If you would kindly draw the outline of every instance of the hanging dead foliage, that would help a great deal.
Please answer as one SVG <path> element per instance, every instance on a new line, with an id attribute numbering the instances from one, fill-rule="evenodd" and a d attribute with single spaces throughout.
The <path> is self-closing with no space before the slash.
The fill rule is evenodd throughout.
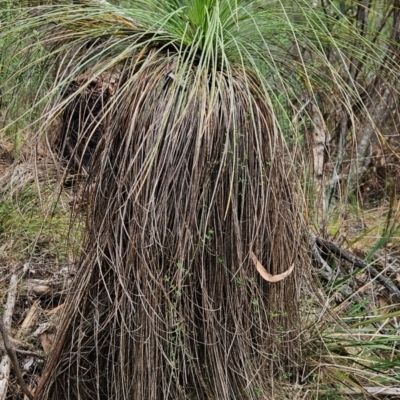
<path id="1" fill-rule="evenodd" d="M 62 124 L 60 137 L 55 137 L 54 149 L 68 162 L 68 169 L 74 172 L 86 174 L 93 155 L 97 147 L 101 140 L 104 130 L 104 119 L 103 112 L 106 108 L 107 104 L 115 93 L 117 83 L 119 79 L 119 73 L 116 71 L 112 73 L 105 73 L 95 78 L 85 76 L 70 83 L 64 93 L 62 99 L 68 101 L 68 105 L 64 111 L 62 117 Z"/>
<path id="2" fill-rule="evenodd" d="M 210 74 L 193 64 L 184 71 L 175 69 L 181 60 L 179 56 L 149 50 L 130 60 L 122 69 L 120 87 L 112 102 L 99 104 L 97 115 L 101 114 L 102 139 L 94 154 L 88 181 L 92 188 L 87 194 L 88 232 L 79 270 L 58 335 L 57 345 L 49 361 L 39 392 L 42 399 L 118 399 L 255 398 L 254 387 L 270 390 L 274 375 L 295 370 L 300 356 L 298 305 L 303 265 L 309 260 L 305 244 L 304 225 L 283 143 L 274 126 L 264 95 L 256 78 L 242 70 Z M 255 269 L 250 254 L 254 256 L 271 275 L 283 274 L 293 264 L 285 279 L 275 283 L 267 283 Z M 94 133 L 97 128 L 85 118 L 77 118 L 73 130 Z M 80 96 L 73 107 L 79 111 L 86 96 Z"/>

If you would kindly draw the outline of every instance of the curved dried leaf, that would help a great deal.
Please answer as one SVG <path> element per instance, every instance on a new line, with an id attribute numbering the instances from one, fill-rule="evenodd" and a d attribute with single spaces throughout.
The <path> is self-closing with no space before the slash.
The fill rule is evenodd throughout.
<path id="1" fill-rule="evenodd" d="M 255 255 L 251 250 L 250 252 L 250 256 L 252 260 L 255 265 L 257 270 L 260 274 L 262 278 L 269 282 L 276 282 L 280 281 L 284 279 L 291 274 L 294 269 L 294 264 L 291 265 L 289 269 L 282 273 L 281 274 L 273 275 L 267 272 Z"/>

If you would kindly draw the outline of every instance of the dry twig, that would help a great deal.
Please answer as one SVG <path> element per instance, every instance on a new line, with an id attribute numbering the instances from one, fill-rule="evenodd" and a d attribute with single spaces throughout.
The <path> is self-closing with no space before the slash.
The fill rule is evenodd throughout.
<path id="1" fill-rule="evenodd" d="M 0 382 L 0 399 L 5 399 L 7 392 L 8 381 L 10 370 L 9 362 L 11 361 L 16 375 L 23 392 L 29 399 L 33 399 L 33 395 L 26 386 L 21 373 L 15 352 L 10 342 L 7 331 L 10 329 L 12 315 L 15 304 L 17 283 L 18 283 L 18 278 L 16 274 L 12 274 L 10 281 L 10 289 L 8 293 L 6 308 L 4 314 L 0 318 L 0 332 L 2 336 L 7 356 L 4 356 L 1 362 L 2 376 L 3 379 Z"/>
<path id="2" fill-rule="evenodd" d="M 346 260 L 350 262 L 357 268 L 365 269 L 368 273 L 386 288 L 393 296 L 396 302 L 400 302 L 400 290 L 388 279 L 379 272 L 375 268 L 343 250 L 333 243 L 321 238 L 316 238 L 316 241 L 319 246 L 329 251 L 337 256 Z"/>

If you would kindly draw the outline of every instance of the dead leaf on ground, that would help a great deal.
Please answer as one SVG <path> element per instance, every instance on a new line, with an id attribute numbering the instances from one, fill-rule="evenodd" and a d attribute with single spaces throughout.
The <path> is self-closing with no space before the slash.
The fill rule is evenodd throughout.
<path id="1" fill-rule="evenodd" d="M 41 343 L 46 356 L 49 355 L 52 349 L 53 345 L 54 336 L 53 334 L 49 334 L 45 333 L 40 336 Z"/>

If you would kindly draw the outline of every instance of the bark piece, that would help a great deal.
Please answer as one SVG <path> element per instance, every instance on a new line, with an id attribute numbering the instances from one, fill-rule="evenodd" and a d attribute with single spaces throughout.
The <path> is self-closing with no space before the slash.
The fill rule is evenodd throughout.
<path id="1" fill-rule="evenodd" d="M 312 120 L 312 143 L 313 161 L 313 165 L 314 177 L 320 179 L 323 177 L 323 173 L 325 160 L 325 154 L 326 144 L 329 140 L 328 136 L 328 132 L 325 123 L 324 119 L 320 110 L 314 103 L 310 103 L 310 113 Z"/>
<path id="2" fill-rule="evenodd" d="M 21 326 L 18 336 L 21 337 L 25 335 L 29 334 L 30 330 L 35 326 L 38 320 L 40 315 L 41 309 L 39 301 L 35 301 L 32 305 Z"/>
<path id="3" fill-rule="evenodd" d="M 50 354 L 53 347 L 54 338 L 54 334 L 50 334 L 44 333 L 40 336 L 41 343 L 44 351 L 47 357 Z"/>

